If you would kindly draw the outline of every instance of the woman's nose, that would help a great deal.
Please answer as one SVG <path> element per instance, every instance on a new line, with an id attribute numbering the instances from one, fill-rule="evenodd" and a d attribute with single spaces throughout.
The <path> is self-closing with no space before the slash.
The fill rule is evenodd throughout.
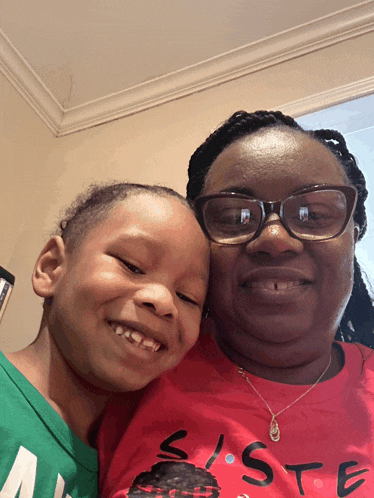
<path id="1" fill-rule="evenodd" d="M 142 306 L 146 307 L 159 316 L 169 318 L 176 318 L 178 314 L 178 311 L 175 305 L 174 299 L 172 294 L 167 287 L 161 284 L 149 284 L 138 291 L 135 295 L 135 302 L 138 306 Z"/>
<path id="2" fill-rule="evenodd" d="M 291 236 L 283 225 L 279 216 L 275 213 L 271 213 L 267 218 L 258 237 L 247 244 L 246 249 L 247 253 L 252 255 L 257 254 L 268 255 L 275 259 L 280 257 L 289 256 L 293 254 L 300 254 L 304 248 L 303 242 Z"/>

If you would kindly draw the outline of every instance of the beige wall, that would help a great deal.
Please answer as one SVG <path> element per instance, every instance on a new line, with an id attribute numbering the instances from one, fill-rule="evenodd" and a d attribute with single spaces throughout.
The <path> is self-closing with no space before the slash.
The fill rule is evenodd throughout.
<path id="1" fill-rule="evenodd" d="M 1 96 L 0 108 L 1 124 L 0 141 L 2 156 L 0 195 L 3 214 L 0 219 L 1 242 L 0 247 L 0 264 L 16 275 L 16 285 L 0 327 L 0 349 L 11 351 L 27 345 L 36 335 L 41 312 L 41 301 L 34 296 L 29 282 L 34 261 L 57 220 L 61 207 L 69 203 L 75 195 L 94 180 L 116 179 L 169 185 L 184 194 L 187 177 L 186 170 L 190 155 L 214 128 L 236 110 L 276 109 L 292 101 L 373 76 L 374 72 L 374 34 L 367 34 L 222 85 L 123 119 L 64 137 L 56 139 L 3 76 L 0 80 Z"/>

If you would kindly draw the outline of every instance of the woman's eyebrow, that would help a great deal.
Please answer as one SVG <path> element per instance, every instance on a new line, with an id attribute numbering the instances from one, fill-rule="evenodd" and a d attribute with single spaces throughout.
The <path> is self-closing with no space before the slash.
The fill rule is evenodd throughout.
<path id="1" fill-rule="evenodd" d="M 247 187 L 234 186 L 232 187 L 225 187 L 222 191 L 221 189 L 220 193 L 228 193 L 230 192 L 237 193 L 249 196 L 249 197 L 258 198 L 258 197 L 253 190 Z M 316 186 L 317 185 L 314 181 L 313 183 L 305 184 L 298 186 L 297 189 L 296 189 L 289 193 L 289 196 L 291 196 L 305 189 L 311 188 Z M 320 184 L 321 186 L 326 184 L 323 183 L 318 183 L 318 187 Z"/>
<path id="2" fill-rule="evenodd" d="M 255 192 L 247 187 L 232 186 L 234 187 L 225 187 L 222 191 L 221 189 L 220 193 L 231 193 L 229 192 L 237 193 L 249 196 L 250 197 L 255 197 Z"/>

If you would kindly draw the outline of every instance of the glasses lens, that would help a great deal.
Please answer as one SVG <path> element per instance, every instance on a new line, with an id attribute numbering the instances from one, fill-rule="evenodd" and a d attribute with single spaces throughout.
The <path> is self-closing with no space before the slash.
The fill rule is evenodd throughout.
<path id="1" fill-rule="evenodd" d="M 294 235 L 302 239 L 316 241 L 331 238 L 337 235 L 342 229 L 346 221 L 347 209 L 347 203 L 345 195 L 342 192 L 334 190 L 322 190 L 320 191 L 314 191 L 303 194 L 297 195 L 288 199 L 283 206 L 283 218 Z"/>
<path id="2" fill-rule="evenodd" d="M 258 229 L 262 216 L 262 211 L 260 206 L 256 201 L 252 201 L 248 199 L 232 198 L 227 198 L 226 197 L 209 199 L 204 206 L 204 220 L 206 228 L 212 239 L 217 242 L 227 244 L 239 244 L 252 238 Z"/>

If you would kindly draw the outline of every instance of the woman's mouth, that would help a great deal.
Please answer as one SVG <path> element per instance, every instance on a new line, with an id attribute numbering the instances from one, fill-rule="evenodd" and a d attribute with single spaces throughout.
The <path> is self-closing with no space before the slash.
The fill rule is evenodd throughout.
<path id="1" fill-rule="evenodd" d="M 292 281 L 272 280 L 263 280 L 247 282 L 244 282 L 243 286 L 247 289 L 257 289 L 261 290 L 261 289 L 273 291 L 286 291 L 302 285 L 305 285 L 306 281 L 300 280 Z"/>
<path id="2" fill-rule="evenodd" d="M 313 281 L 294 275 L 283 276 L 279 275 L 272 276 L 266 275 L 260 276 L 256 274 L 256 277 L 243 281 L 241 285 L 241 289 L 254 305 L 255 302 L 261 305 L 286 305 L 294 303 L 305 298 L 306 294 L 311 288 Z"/>
<path id="3" fill-rule="evenodd" d="M 153 338 L 147 337 L 141 332 L 138 331 L 124 325 L 113 322 L 109 322 L 112 329 L 116 334 L 129 342 L 136 347 L 152 352 L 157 352 L 163 345 L 158 341 Z"/>

